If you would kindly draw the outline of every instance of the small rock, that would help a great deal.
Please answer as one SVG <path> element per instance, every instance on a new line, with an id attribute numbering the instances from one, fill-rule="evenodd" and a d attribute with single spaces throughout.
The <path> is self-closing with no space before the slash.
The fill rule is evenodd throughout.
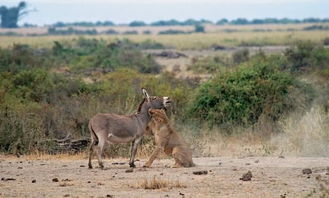
<path id="1" fill-rule="evenodd" d="M 91 183 L 91 181 L 87 181 L 87 183 Z"/>
<path id="2" fill-rule="evenodd" d="M 100 185 L 98 186 L 103 185 L 105 184 L 101 182 L 98 182 L 97 185 Z"/>
<path id="3" fill-rule="evenodd" d="M 85 167 L 85 165 L 80 165 L 80 167 Z"/>
<path id="4" fill-rule="evenodd" d="M 62 167 L 67 167 L 67 165 L 62 165 Z"/>
<path id="5" fill-rule="evenodd" d="M 282 155 L 278 156 L 278 158 L 281 158 L 283 159 L 286 158 Z"/>
<path id="6" fill-rule="evenodd" d="M 106 197 L 113 198 L 115 196 L 108 194 L 107 193 Z"/>
<path id="7" fill-rule="evenodd" d="M 118 165 L 120 163 L 116 162 L 113 162 L 112 165 Z"/>
<path id="8" fill-rule="evenodd" d="M 161 173 L 160 173 L 161 176 L 165 174 Z"/>
<path id="9" fill-rule="evenodd" d="M 68 194 L 66 194 L 62 197 L 69 197 L 71 195 Z"/>
<path id="10" fill-rule="evenodd" d="M 130 173 L 134 171 L 133 170 L 132 168 L 130 169 L 125 170 L 126 173 Z"/>
<path id="11" fill-rule="evenodd" d="M 255 160 L 254 163 L 259 163 L 259 160 Z"/>
<path id="12" fill-rule="evenodd" d="M 234 171 L 235 171 L 239 170 L 236 168 L 231 169 Z"/>
<path id="13" fill-rule="evenodd" d="M 33 178 L 32 183 L 36 183 L 36 180 L 34 179 Z"/>
<path id="14" fill-rule="evenodd" d="M 218 165 L 221 166 L 222 164 L 222 162 L 219 162 Z"/>
<path id="15" fill-rule="evenodd" d="M 252 177 L 252 175 L 251 171 L 246 172 L 248 173 L 243 174 L 241 178 L 240 179 L 240 180 L 245 181 L 250 181 Z"/>
<path id="16" fill-rule="evenodd" d="M 165 197 L 169 197 L 168 193 L 167 195 L 166 193 Z"/>
<path id="17" fill-rule="evenodd" d="M 186 195 L 183 193 L 179 192 L 179 196 L 180 195 L 184 197 Z"/>
<path id="18" fill-rule="evenodd" d="M 250 165 L 250 163 L 246 163 L 245 165 Z"/>
<path id="19" fill-rule="evenodd" d="M 52 181 L 55 182 L 59 182 L 59 179 L 57 178 L 53 178 Z"/>
<path id="20" fill-rule="evenodd" d="M 19 167 L 16 169 L 23 169 L 23 167 Z"/>
<path id="21" fill-rule="evenodd" d="M 305 168 L 307 169 L 303 169 L 302 172 L 304 174 L 312 174 L 312 170 L 309 168 Z"/>
<path id="22" fill-rule="evenodd" d="M 193 174 L 196 175 L 204 175 L 208 174 L 208 171 L 206 170 L 202 170 L 204 171 L 193 171 Z"/>
<path id="23" fill-rule="evenodd" d="M 280 198 L 286 198 L 286 194 L 282 194 L 284 195 L 280 195 Z"/>

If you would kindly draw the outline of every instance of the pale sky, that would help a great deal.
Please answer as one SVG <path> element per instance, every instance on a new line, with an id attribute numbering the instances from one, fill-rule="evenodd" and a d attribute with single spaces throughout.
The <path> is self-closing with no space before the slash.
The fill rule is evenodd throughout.
<path id="1" fill-rule="evenodd" d="M 30 9 L 37 9 L 37 12 L 31 13 L 21 20 L 20 24 L 26 22 L 41 25 L 54 23 L 58 21 L 68 22 L 81 21 L 92 21 L 90 22 L 110 20 L 116 23 L 128 23 L 135 20 L 141 20 L 147 22 L 151 22 L 159 20 L 167 20 L 171 19 L 184 20 L 191 18 L 196 19 L 207 19 L 215 22 L 222 18 L 234 19 L 239 17 L 251 19 L 258 18 L 265 18 L 269 17 L 282 18 L 286 17 L 300 19 L 310 17 L 325 18 L 329 18 L 329 0 L 140 0 L 136 1 L 130 0 L 26 0 Z M 0 5 L 12 6 L 18 4 L 19 0 L 1 0 Z"/>

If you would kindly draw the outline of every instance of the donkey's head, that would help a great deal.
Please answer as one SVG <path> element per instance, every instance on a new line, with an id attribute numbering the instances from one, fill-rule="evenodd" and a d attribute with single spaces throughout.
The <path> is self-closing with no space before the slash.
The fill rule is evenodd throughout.
<path id="1" fill-rule="evenodd" d="M 150 96 L 149 95 L 146 90 L 147 89 L 142 88 L 142 91 L 144 96 L 144 100 L 141 104 L 138 110 L 139 111 L 141 111 L 142 106 L 146 107 L 147 109 L 145 110 L 151 109 L 149 108 L 156 109 L 165 109 L 170 106 L 171 102 L 171 99 L 168 97 Z"/>

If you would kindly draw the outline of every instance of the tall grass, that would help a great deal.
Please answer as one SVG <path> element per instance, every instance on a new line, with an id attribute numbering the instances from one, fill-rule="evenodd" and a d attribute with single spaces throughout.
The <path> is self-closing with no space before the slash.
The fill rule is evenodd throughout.
<path id="1" fill-rule="evenodd" d="M 303 115 L 297 114 L 293 114 L 280 121 L 280 125 L 283 131 L 280 135 L 272 137 L 271 143 L 279 150 L 284 153 L 288 155 L 309 156 L 322 156 L 329 157 L 329 114 L 324 112 L 322 108 L 316 105 Z"/>

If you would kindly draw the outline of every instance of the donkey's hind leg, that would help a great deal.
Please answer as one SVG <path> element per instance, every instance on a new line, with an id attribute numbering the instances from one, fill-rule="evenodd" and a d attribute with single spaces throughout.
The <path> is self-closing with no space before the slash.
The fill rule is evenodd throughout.
<path id="1" fill-rule="evenodd" d="M 95 144 L 94 140 L 92 140 L 89 148 L 89 155 L 88 168 L 90 169 L 94 168 L 92 166 L 92 161 L 91 163 L 93 152 L 94 152 L 94 148 Z"/>
<path id="2" fill-rule="evenodd" d="M 104 148 L 106 141 L 106 137 L 104 137 L 100 135 L 99 138 L 98 144 L 97 147 L 97 152 L 98 162 L 101 169 L 105 168 L 104 167 L 103 160 L 102 162 L 102 157 L 104 149 Z"/>

